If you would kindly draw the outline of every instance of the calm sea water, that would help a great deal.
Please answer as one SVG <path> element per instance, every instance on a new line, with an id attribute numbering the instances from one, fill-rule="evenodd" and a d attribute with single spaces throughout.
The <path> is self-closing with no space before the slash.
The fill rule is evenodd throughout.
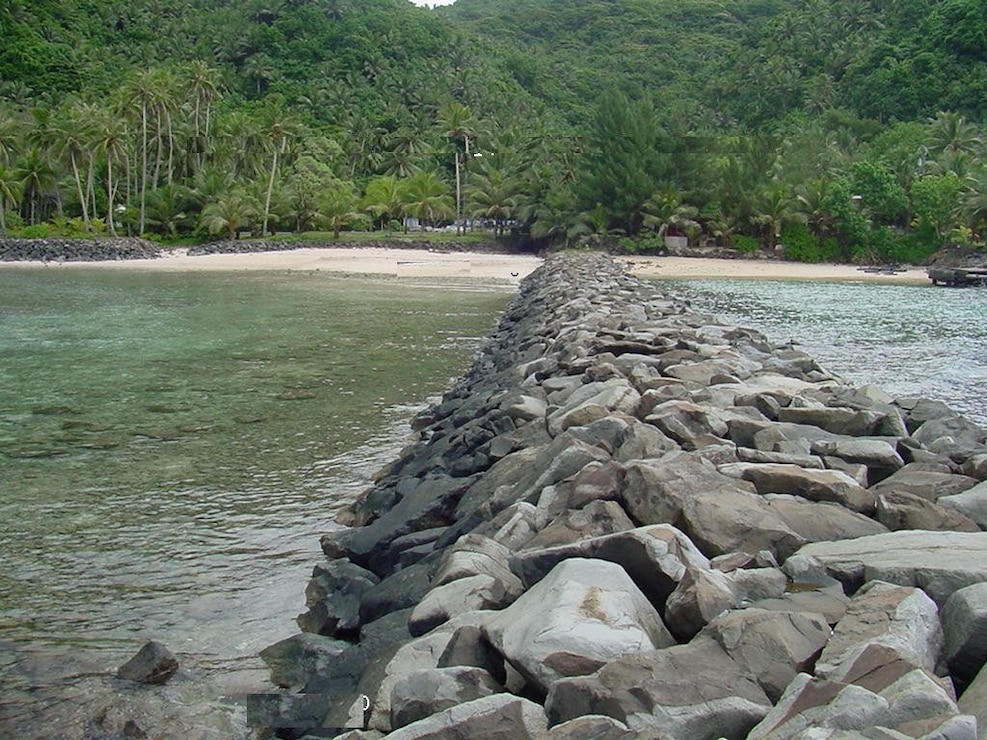
<path id="1" fill-rule="evenodd" d="M 984 427 L 987 423 L 987 289 L 950 289 L 928 285 L 897 285 L 862 283 L 823 283 L 735 280 L 707 280 L 703 281 L 665 281 L 660 284 L 691 301 L 693 307 L 719 316 L 731 323 L 756 328 L 776 342 L 794 341 L 832 372 L 855 385 L 876 383 L 894 396 L 924 396 L 942 401 Z"/>
<path id="2" fill-rule="evenodd" d="M 290 274 L 136 274 L 119 270 L 0 270 L 0 736 L 39 737 L 92 737 L 131 718 L 154 736 L 230 738 L 249 734 L 241 708 L 225 696 L 268 688 L 257 650 L 297 631 L 292 617 L 304 609 L 304 585 L 319 555 L 318 536 L 332 527 L 334 512 L 368 485 L 371 473 L 395 456 L 409 433 L 405 423 L 426 398 L 442 392 L 467 366 L 510 295 L 511 289 Z M 162 641 L 178 656 L 184 668 L 165 688 L 139 689 L 113 679 L 111 673 L 150 638 Z"/>

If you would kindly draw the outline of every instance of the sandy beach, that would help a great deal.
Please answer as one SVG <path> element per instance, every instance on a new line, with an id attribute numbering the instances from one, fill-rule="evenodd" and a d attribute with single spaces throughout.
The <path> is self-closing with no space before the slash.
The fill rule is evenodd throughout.
<path id="1" fill-rule="evenodd" d="M 414 277 L 492 280 L 515 282 L 536 269 L 542 262 L 537 256 L 468 252 L 443 252 L 415 249 L 368 248 L 306 248 L 284 251 L 189 256 L 185 249 L 177 249 L 158 259 L 97 262 L 68 262 L 48 265 L 52 269 L 113 269 L 180 272 L 185 271 L 295 271 Z M 889 283 L 928 283 L 924 269 L 912 269 L 892 274 L 864 272 L 851 265 L 811 264 L 761 260 L 737 260 L 706 258 L 618 256 L 616 260 L 638 276 L 649 278 L 689 279 L 716 278 L 772 280 L 859 281 Z M 0 268 L 39 267 L 39 262 L 0 262 Z"/>

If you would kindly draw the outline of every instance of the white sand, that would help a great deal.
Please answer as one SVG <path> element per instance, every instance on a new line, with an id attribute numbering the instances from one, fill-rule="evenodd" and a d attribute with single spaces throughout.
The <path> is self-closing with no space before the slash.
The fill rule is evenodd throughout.
<path id="1" fill-rule="evenodd" d="M 643 277 L 684 279 L 695 278 L 719 278 L 777 280 L 838 281 L 853 281 L 907 284 L 928 283 L 929 279 L 924 269 L 914 268 L 892 274 L 864 272 L 851 265 L 827 264 L 812 264 L 767 260 L 743 260 L 679 257 L 630 257 L 617 259 L 628 266 L 633 274 Z"/>
<path id="2" fill-rule="evenodd" d="M 112 269 L 179 272 L 184 271 L 322 271 L 332 273 L 366 274 L 406 277 L 494 279 L 515 283 L 538 267 L 542 260 L 536 256 L 462 252 L 442 252 L 414 249 L 368 248 L 305 248 L 285 251 L 189 256 L 184 249 L 175 250 L 158 259 L 97 262 L 69 262 L 49 265 L 50 269 Z M 849 265 L 813 264 L 758 260 L 735 260 L 681 257 L 633 257 L 616 257 L 636 275 L 648 278 L 721 278 L 832 281 L 858 281 L 892 283 L 928 283 L 928 278 L 923 268 L 892 274 L 867 273 Z M 0 262 L 0 268 L 39 267 L 39 262 Z"/>

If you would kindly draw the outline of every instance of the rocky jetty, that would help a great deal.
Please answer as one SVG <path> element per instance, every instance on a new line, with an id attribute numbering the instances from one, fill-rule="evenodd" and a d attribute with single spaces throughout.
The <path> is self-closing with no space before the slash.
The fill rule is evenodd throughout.
<path id="1" fill-rule="evenodd" d="M 452 391 L 415 421 L 420 437 L 342 517 L 349 526 L 321 539 L 327 562 L 315 566 L 299 634 L 262 651 L 275 682 L 287 689 L 268 721 L 283 737 L 328 736 L 334 726 L 347 738 L 745 738 L 970 738 L 987 722 L 987 532 L 987 433 L 934 400 L 891 397 L 875 387 L 850 387 L 796 348 L 771 344 L 758 332 L 721 324 L 626 273 L 606 256 L 583 254 L 552 257 L 526 280 L 473 367 Z"/>
<path id="2" fill-rule="evenodd" d="M 151 242 L 139 238 L 121 237 L 120 238 L 78 239 L 54 238 L 34 239 L 0 238 L 0 261 L 37 261 L 45 263 L 54 262 L 90 262 L 157 258 L 163 255 L 160 248 Z"/>

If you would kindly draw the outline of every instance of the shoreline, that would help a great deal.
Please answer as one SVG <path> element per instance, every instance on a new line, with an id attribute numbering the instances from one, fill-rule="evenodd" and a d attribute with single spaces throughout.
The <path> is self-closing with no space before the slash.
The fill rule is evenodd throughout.
<path id="1" fill-rule="evenodd" d="M 189 256 L 186 249 L 176 249 L 159 258 L 149 259 L 48 263 L 49 269 L 111 269 L 156 272 L 222 272 L 295 271 L 409 277 L 520 280 L 542 264 L 542 258 L 534 255 L 479 252 L 439 252 L 421 249 L 312 247 L 281 251 L 223 253 Z M 924 268 L 912 268 L 891 274 L 865 272 L 852 265 L 803 263 L 767 260 L 727 259 L 700 257 L 616 256 L 615 260 L 623 264 L 635 276 L 650 279 L 733 279 L 885 283 L 890 284 L 930 284 Z M 0 262 L 0 269 L 25 269 L 46 266 L 38 261 Z"/>

